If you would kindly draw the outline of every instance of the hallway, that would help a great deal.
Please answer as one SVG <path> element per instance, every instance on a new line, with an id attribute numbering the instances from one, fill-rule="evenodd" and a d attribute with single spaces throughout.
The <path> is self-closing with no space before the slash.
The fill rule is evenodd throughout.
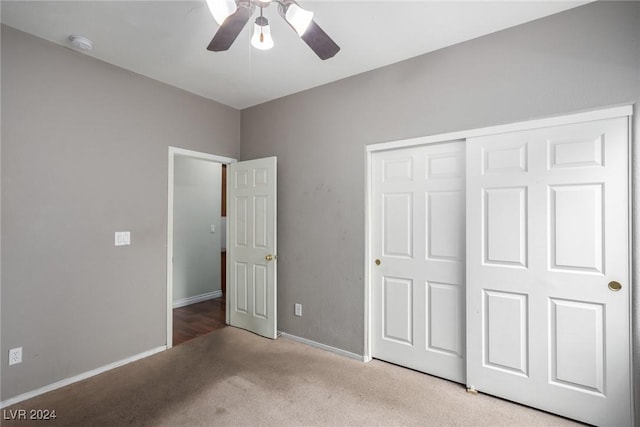
<path id="1" fill-rule="evenodd" d="M 221 297 L 174 309 L 173 312 L 173 345 L 175 346 L 195 338 L 225 327 L 225 298 Z"/>

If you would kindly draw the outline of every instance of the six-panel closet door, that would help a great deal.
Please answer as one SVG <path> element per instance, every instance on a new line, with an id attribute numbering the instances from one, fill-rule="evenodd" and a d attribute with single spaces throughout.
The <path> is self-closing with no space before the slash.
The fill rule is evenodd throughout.
<path id="1" fill-rule="evenodd" d="M 468 139 L 467 145 L 467 385 L 487 393 L 596 425 L 631 426 L 629 223 L 628 118 L 612 119 Z"/>
<path id="2" fill-rule="evenodd" d="M 464 141 L 372 153 L 371 189 L 372 198 L 371 233 L 373 259 L 371 279 L 372 305 L 372 356 L 431 374 L 464 383 L 464 333 L 465 263 L 464 204 L 465 160 Z"/>

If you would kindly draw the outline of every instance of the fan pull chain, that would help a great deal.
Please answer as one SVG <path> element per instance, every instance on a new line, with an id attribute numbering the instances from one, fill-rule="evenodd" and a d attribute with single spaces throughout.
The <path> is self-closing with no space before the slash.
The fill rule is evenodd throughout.
<path id="1" fill-rule="evenodd" d="M 259 39 L 262 44 L 264 41 L 263 26 L 261 26 L 260 29 L 260 35 Z M 263 7 L 261 4 L 260 9 L 260 17 L 263 18 Z M 262 19 L 261 20 L 262 22 Z"/>

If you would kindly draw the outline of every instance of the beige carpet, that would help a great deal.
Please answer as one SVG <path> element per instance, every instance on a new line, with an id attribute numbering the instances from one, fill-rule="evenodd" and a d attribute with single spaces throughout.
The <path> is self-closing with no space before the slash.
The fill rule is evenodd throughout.
<path id="1" fill-rule="evenodd" d="M 3 426 L 243 426 L 395 426 L 561 426 L 578 424 L 562 418 L 485 395 L 469 395 L 461 385 L 378 361 L 366 364 L 282 338 L 272 341 L 238 329 L 228 327 L 150 357 L 4 409 L 55 409 L 57 414 L 55 422 L 2 421 Z"/>

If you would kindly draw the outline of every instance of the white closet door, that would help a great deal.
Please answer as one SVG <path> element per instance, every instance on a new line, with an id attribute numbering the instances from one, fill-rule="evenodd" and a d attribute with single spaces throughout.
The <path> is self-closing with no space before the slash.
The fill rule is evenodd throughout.
<path id="1" fill-rule="evenodd" d="M 464 143 L 456 142 L 374 153 L 372 157 L 372 283 L 373 319 L 372 356 L 378 358 L 455 381 L 464 382 L 464 252 Z"/>
<path id="2" fill-rule="evenodd" d="M 631 426 L 629 230 L 628 153 L 628 126 L 627 117 L 470 139 L 467 143 L 467 385 L 478 390 L 596 425 Z"/>

